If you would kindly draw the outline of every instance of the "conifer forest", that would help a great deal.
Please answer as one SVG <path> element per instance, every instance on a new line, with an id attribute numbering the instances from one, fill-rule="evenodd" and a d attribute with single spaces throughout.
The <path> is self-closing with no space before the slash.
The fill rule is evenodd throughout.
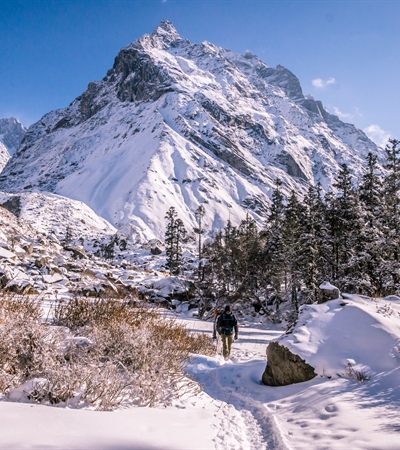
<path id="1" fill-rule="evenodd" d="M 301 304 L 317 301 L 319 284 L 327 280 L 342 291 L 376 297 L 400 293 L 400 140 L 389 140 L 386 150 L 386 163 L 380 166 L 372 152 L 367 155 L 365 175 L 357 182 L 353 180 L 345 163 L 341 166 L 333 191 L 323 194 L 320 185 L 309 187 L 307 194 L 301 200 L 295 191 L 286 199 L 281 191 L 281 182 L 277 179 L 268 216 L 261 229 L 249 215 L 236 227 L 229 222 L 202 246 L 200 241 L 202 229 L 195 230 L 199 238 L 199 262 L 196 285 L 196 291 L 200 298 L 200 316 L 213 305 L 238 301 L 250 302 L 257 310 L 273 316 L 279 316 L 279 304 L 290 301 L 295 316 Z M 170 219 L 166 237 L 171 272 L 177 273 L 182 255 L 179 240 L 184 235 L 181 222 L 171 209 L 166 217 Z"/>

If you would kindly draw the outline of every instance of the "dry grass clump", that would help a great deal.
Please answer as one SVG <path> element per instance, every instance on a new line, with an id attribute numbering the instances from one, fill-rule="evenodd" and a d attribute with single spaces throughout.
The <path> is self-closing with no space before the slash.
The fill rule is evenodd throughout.
<path id="1" fill-rule="evenodd" d="M 171 398 L 198 390 L 198 385 L 186 376 L 185 367 L 192 353 L 214 354 L 216 348 L 207 336 L 192 334 L 173 320 L 163 318 L 156 310 L 127 301 L 106 299 L 75 298 L 67 302 L 59 302 L 54 309 L 54 319 L 52 323 L 44 323 L 41 319 L 40 308 L 23 299 L 17 299 L 23 303 L 19 306 L 8 300 L 0 304 L 0 391 L 6 393 L 28 380 L 34 380 L 26 394 L 28 398 L 39 402 L 76 404 L 89 403 L 101 410 L 111 410 L 124 403 L 131 403 L 153 406 L 170 403 Z"/>
<path id="2" fill-rule="evenodd" d="M 9 294 L 0 296 L 0 321 L 6 317 L 10 315 L 17 317 L 23 318 L 27 317 L 33 320 L 39 320 L 42 316 L 41 300 L 38 297 L 20 296 Z"/>
<path id="3" fill-rule="evenodd" d="M 115 299 L 100 298 L 75 297 L 70 300 L 57 302 L 54 307 L 54 323 L 58 325 L 67 327 L 74 331 L 81 329 L 88 325 L 98 325 L 96 326 L 106 325 L 113 320 L 129 323 L 134 327 L 141 322 L 143 318 L 155 312 L 149 308 L 136 306 L 138 305 L 130 299 L 119 300 Z"/>
<path id="4" fill-rule="evenodd" d="M 353 368 L 352 364 L 349 361 L 346 371 L 346 373 L 349 378 L 353 378 L 360 382 L 368 381 L 372 378 L 363 371 L 360 371 Z"/>

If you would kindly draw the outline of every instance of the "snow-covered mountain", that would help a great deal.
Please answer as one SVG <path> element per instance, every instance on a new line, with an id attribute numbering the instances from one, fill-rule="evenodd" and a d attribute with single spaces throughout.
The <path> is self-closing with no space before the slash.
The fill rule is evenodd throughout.
<path id="1" fill-rule="evenodd" d="M 0 172 L 6 164 L 10 157 L 15 153 L 19 146 L 26 132 L 26 129 L 16 118 L 13 117 L 9 118 L 0 118 Z"/>
<path id="2" fill-rule="evenodd" d="M 51 236 L 57 240 L 63 240 L 67 232 L 71 235 L 71 239 L 87 241 L 94 240 L 102 241 L 115 234 L 117 230 L 105 220 L 95 214 L 88 206 L 81 202 L 49 193 L 30 193 L 12 194 L 0 192 L 0 205 L 7 209 L 19 219 L 33 227 L 37 232 L 47 236 Z"/>
<path id="3" fill-rule="evenodd" d="M 39 190 L 52 192 L 83 201 L 98 214 L 117 226 L 129 224 L 142 231 L 147 238 L 162 237 L 165 230 L 165 212 L 173 205 L 189 229 L 195 224 L 194 212 L 201 203 L 206 209 L 204 225 L 209 229 L 223 227 L 229 218 L 235 223 L 250 212 L 256 220 L 263 220 L 276 179 L 282 179 L 284 191 L 304 192 L 308 185 L 318 182 L 327 190 L 334 180 L 340 163 L 347 163 L 354 177 L 360 177 L 365 156 L 370 151 L 381 156 L 382 151 L 360 130 L 328 113 L 322 103 L 304 95 L 298 78 L 282 65 L 272 68 L 250 53 L 240 55 L 207 42 L 196 44 L 181 38 L 170 22 L 163 20 L 151 35 L 145 35 L 121 50 L 103 80 L 89 83 L 87 90 L 66 108 L 48 113 L 38 122 L 30 127 L 20 148 L 8 163 L 0 177 L 0 189 L 11 192 Z"/>
<path id="4" fill-rule="evenodd" d="M 9 154 L 7 149 L 1 141 L 0 144 L 0 173 L 5 166 L 10 158 L 10 154 Z"/>

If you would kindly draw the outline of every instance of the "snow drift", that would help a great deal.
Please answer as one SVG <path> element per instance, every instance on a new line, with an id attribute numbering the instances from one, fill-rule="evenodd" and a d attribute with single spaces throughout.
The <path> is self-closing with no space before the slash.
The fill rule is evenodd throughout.
<path id="1" fill-rule="evenodd" d="M 286 347 L 293 353 L 301 356 L 309 364 L 313 367 L 319 376 L 332 378 L 345 376 L 349 369 L 349 365 L 355 370 L 370 376 L 372 381 L 379 378 L 381 383 L 387 377 L 399 387 L 400 381 L 400 300 L 396 297 L 378 301 L 370 298 L 347 294 L 345 299 L 332 300 L 323 304 L 304 305 L 300 307 L 299 319 L 295 327 L 277 340 L 279 344 Z"/>

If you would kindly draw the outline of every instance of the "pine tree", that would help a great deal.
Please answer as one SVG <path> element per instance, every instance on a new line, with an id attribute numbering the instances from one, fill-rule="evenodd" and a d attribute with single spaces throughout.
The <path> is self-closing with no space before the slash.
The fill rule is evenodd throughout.
<path id="1" fill-rule="evenodd" d="M 400 141 L 391 139 L 386 147 L 387 161 L 385 168 L 387 171 L 384 181 L 385 207 L 385 211 L 383 223 L 383 227 L 385 234 L 385 239 L 384 254 L 386 261 L 384 265 L 384 269 L 389 275 L 385 283 L 387 293 L 399 293 L 400 289 Z"/>
<path id="2" fill-rule="evenodd" d="M 204 282 L 212 286 L 212 291 L 217 303 L 227 302 L 232 303 L 240 299 L 245 301 L 248 300 L 252 302 L 257 297 L 259 272 L 262 271 L 262 266 L 259 262 L 260 251 L 258 230 L 255 222 L 248 214 L 238 227 L 234 227 L 229 220 L 224 229 L 216 234 L 213 241 L 204 247 L 204 259 L 207 263 L 204 267 Z"/>
<path id="3" fill-rule="evenodd" d="M 205 214 L 205 210 L 203 205 L 201 205 L 196 209 L 195 214 L 198 224 L 198 228 L 194 230 L 198 235 L 198 257 L 199 261 L 198 270 L 198 278 L 201 279 L 203 278 L 202 269 L 202 265 L 201 261 L 202 257 L 202 235 L 203 231 L 202 224 L 202 219 Z"/>
<path id="4" fill-rule="evenodd" d="M 284 198 L 281 189 L 282 182 L 278 179 L 271 198 L 272 202 L 270 209 L 270 213 L 268 217 L 264 228 L 262 232 L 262 236 L 264 240 L 263 258 L 265 267 L 265 274 L 263 281 L 267 299 L 269 303 L 273 302 L 278 310 L 283 295 L 282 288 L 284 284 L 285 272 L 285 252 L 283 236 L 283 231 L 285 218 L 284 213 Z"/>
<path id="5" fill-rule="evenodd" d="M 168 221 L 165 236 L 165 241 L 167 260 L 167 267 L 169 268 L 170 274 L 175 275 L 179 275 L 182 261 L 182 250 L 181 246 L 182 242 L 186 235 L 186 231 L 183 223 L 181 219 L 177 218 L 177 213 L 174 207 L 171 207 L 168 211 L 165 217 Z"/>
<path id="6" fill-rule="evenodd" d="M 256 303 L 260 303 L 259 294 L 260 285 L 259 281 L 262 277 L 262 263 L 261 256 L 262 254 L 261 243 L 257 226 L 255 220 L 251 218 L 247 213 L 246 219 L 241 222 L 239 226 L 237 244 L 238 252 L 238 256 L 236 264 L 237 273 L 240 278 L 240 282 L 241 286 L 239 290 L 242 298 Z"/>
<path id="7" fill-rule="evenodd" d="M 318 212 L 318 199 L 316 189 L 311 186 L 304 200 L 304 212 L 301 235 L 299 239 L 298 263 L 301 271 L 301 276 L 305 286 L 304 291 L 304 303 L 311 303 L 317 300 L 317 288 L 319 284 L 321 276 L 321 269 L 320 265 L 322 261 L 320 257 L 322 250 L 322 239 L 319 238 L 318 231 L 321 226 L 320 218 Z"/>
<path id="8" fill-rule="evenodd" d="M 298 309 L 298 293 L 301 289 L 302 281 L 300 261 L 300 249 L 299 242 L 302 235 L 305 210 L 304 206 L 300 203 L 294 191 L 292 191 L 284 210 L 283 238 L 285 261 L 286 268 L 284 281 L 285 283 L 285 291 L 290 294 L 292 304 L 295 312 L 297 313 Z"/>
<path id="9" fill-rule="evenodd" d="M 71 245 L 73 237 L 71 227 L 68 225 L 67 225 L 65 230 L 65 234 L 64 238 L 62 242 L 65 248 Z"/>
<path id="10" fill-rule="evenodd" d="M 116 233 L 115 235 L 111 236 L 108 244 L 103 244 L 102 249 L 102 254 L 104 258 L 109 259 L 113 259 L 115 255 L 115 251 L 114 247 L 118 242 L 118 238 Z"/>
<path id="11" fill-rule="evenodd" d="M 385 277 L 383 251 L 385 242 L 383 229 L 384 209 L 384 195 L 382 181 L 378 175 L 377 156 L 370 152 L 367 156 L 367 168 L 366 172 L 363 176 L 359 189 L 359 196 L 362 208 L 363 220 L 363 226 L 359 234 L 357 247 L 358 269 L 356 275 L 359 280 L 359 293 L 370 295 L 383 295 L 384 283 Z"/>
<path id="12" fill-rule="evenodd" d="M 329 206 L 330 225 L 331 237 L 333 246 L 334 258 L 334 281 L 338 283 L 340 288 L 350 291 L 354 291 L 357 286 L 357 277 L 354 276 L 357 268 L 357 260 L 356 256 L 358 238 L 362 228 L 362 213 L 357 192 L 353 187 L 350 173 L 346 164 L 342 164 L 337 180 L 334 186 L 338 191 L 336 197 L 332 199 Z"/>

